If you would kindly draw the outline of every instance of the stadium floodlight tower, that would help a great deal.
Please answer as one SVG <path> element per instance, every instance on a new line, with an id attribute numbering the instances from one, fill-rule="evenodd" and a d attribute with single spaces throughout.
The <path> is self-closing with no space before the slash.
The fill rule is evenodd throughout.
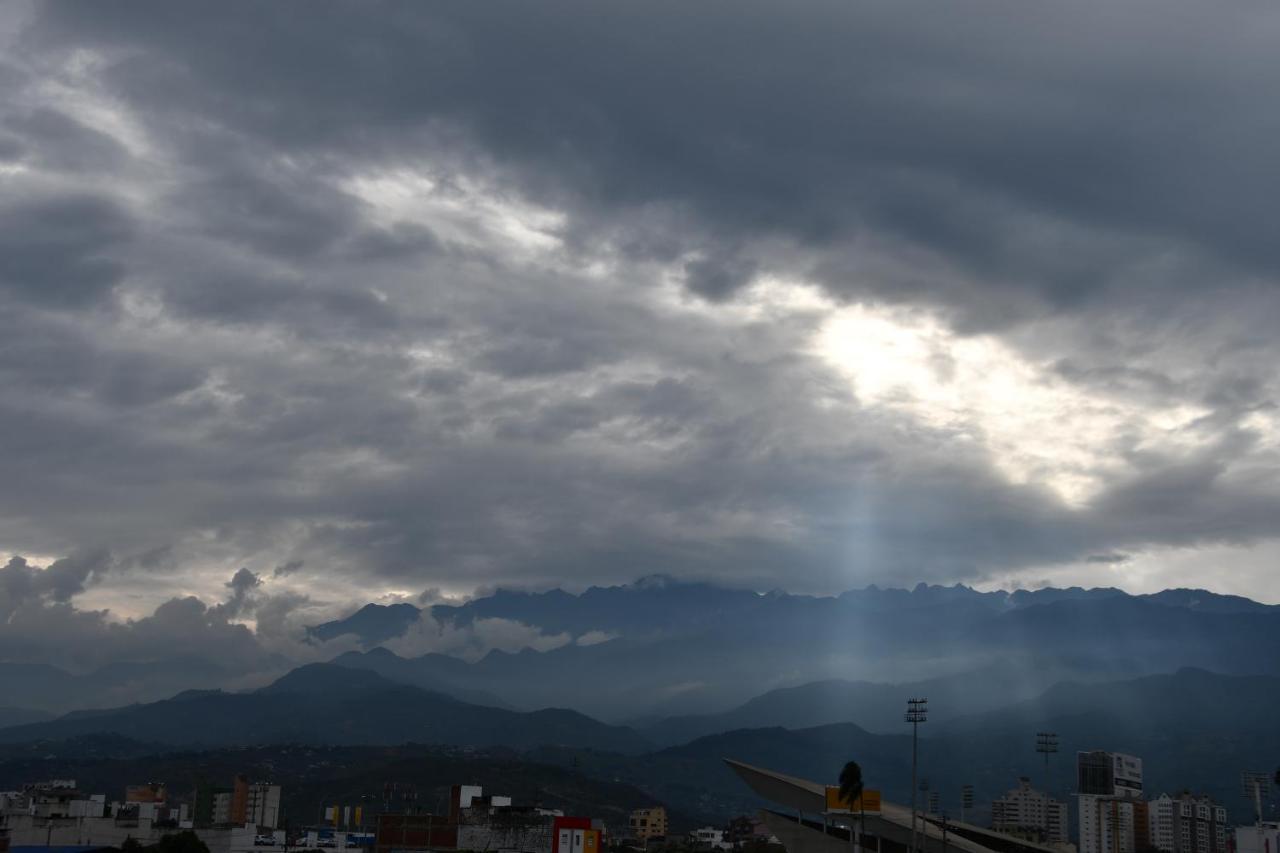
<path id="1" fill-rule="evenodd" d="M 1264 850 L 1263 829 L 1263 812 L 1262 808 L 1263 792 L 1270 784 L 1269 774 L 1263 771 L 1245 771 L 1241 773 L 1242 792 L 1246 798 L 1253 801 L 1255 809 L 1255 830 L 1257 834 L 1256 849 Z"/>
<path id="2" fill-rule="evenodd" d="M 1043 754 L 1046 770 L 1047 768 L 1050 754 L 1057 753 L 1059 744 L 1057 734 L 1050 732 L 1038 732 L 1036 736 L 1036 751 Z"/>
<path id="3" fill-rule="evenodd" d="M 1256 823 L 1260 825 L 1263 818 L 1262 802 L 1263 798 L 1263 791 L 1269 789 L 1271 782 L 1270 774 L 1264 771 L 1245 771 L 1241 773 L 1242 791 L 1243 795 L 1254 804 Z"/>
<path id="4" fill-rule="evenodd" d="M 921 697 L 907 699 L 907 709 L 904 715 L 904 721 L 912 724 L 912 769 L 911 792 L 911 835 L 912 853 L 919 849 L 916 831 L 916 812 L 918 752 L 918 728 L 919 724 L 927 721 L 927 698 Z"/>

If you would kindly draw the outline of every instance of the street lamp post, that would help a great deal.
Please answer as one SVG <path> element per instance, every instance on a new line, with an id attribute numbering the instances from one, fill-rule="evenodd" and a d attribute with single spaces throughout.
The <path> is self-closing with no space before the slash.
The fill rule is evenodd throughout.
<path id="1" fill-rule="evenodd" d="M 907 709 L 904 715 L 904 721 L 912 724 L 912 769 L 911 792 L 911 835 L 912 853 L 919 849 L 916 831 L 916 811 L 918 752 L 918 725 L 927 721 L 927 698 L 910 698 L 907 702 Z"/>

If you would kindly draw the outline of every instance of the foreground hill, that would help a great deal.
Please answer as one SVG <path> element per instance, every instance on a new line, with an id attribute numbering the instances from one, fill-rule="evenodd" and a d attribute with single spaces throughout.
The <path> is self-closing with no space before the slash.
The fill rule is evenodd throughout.
<path id="1" fill-rule="evenodd" d="M 1099 748 L 1127 752 L 1143 757 L 1149 793 L 1186 789 L 1207 792 L 1227 805 L 1242 823 L 1251 814 L 1239 791 L 1239 771 L 1272 767 L 1280 749 L 1280 731 L 1274 726 L 1274 710 L 1280 702 L 1280 677 L 1227 677 L 1190 669 L 1171 674 L 1097 685 L 1065 684 L 1051 689 L 1038 699 L 1008 709 L 967 716 L 948 723 L 929 722 L 921 727 L 921 773 L 941 795 L 943 809 L 958 809 L 961 784 L 973 784 L 981 805 L 1014 786 L 1018 775 L 1028 775 L 1036 785 L 1064 797 L 1075 789 L 1075 752 Z M 858 759 L 868 783 L 900 803 L 910 798 L 910 728 L 900 723 L 900 733 L 876 734 L 849 722 L 802 729 L 757 728 L 723 732 L 642 756 L 607 756 L 578 750 L 546 749 L 532 753 L 541 760 L 567 763 L 599 776 L 634 783 L 667 801 L 695 803 L 700 810 L 733 813 L 759 805 L 720 760 L 729 757 L 812 779 L 834 781 L 845 760 Z M 1061 751 L 1048 764 L 1033 750 L 1037 730 L 1057 732 Z M 1231 713 L 1248 705 L 1248 713 Z"/>
<path id="2" fill-rule="evenodd" d="M 269 686 L 245 695 L 202 690 L 184 693 L 167 700 L 104 711 L 76 712 L 51 721 L 0 729 L 0 742 L 12 743 L 44 739 L 60 739 L 102 733 L 175 746 L 222 746 L 298 742 L 321 744 L 397 744 L 412 742 L 481 747 L 500 746 L 522 749 L 550 743 L 631 753 L 646 748 L 647 742 L 633 730 L 606 725 L 571 710 L 555 709 L 521 712 L 470 704 L 439 693 L 388 681 L 375 673 L 355 671 L 326 664 L 313 664 L 295 670 Z"/>
<path id="3" fill-rule="evenodd" d="M 642 733 L 657 744 L 668 746 L 684 743 L 704 736 L 737 729 L 777 727 L 799 729 L 852 721 L 871 731 L 897 733 L 901 731 L 905 696 L 927 696 L 932 702 L 935 722 L 999 709 L 1036 698 L 1063 678 L 1064 673 L 1051 665 L 1031 670 L 1000 663 L 975 671 L 905 683 L 887 683 L 833 679 L 768 691 L 731 710 L 715 714 L 673 716 L 639 726 Z"/>
<path id="4" fill-rule="evenodd" d="M 122 711 L 74 715 L 54 722 L 0 731 L 0 761 L 0 785 L 51 776 L 83 776 L 100 763 L 128 759 L 135 778 L 181 779 L 208 771 L 205 757 L 161 759 L 149 770 L 148 757 L 173 749 L 173 743 L 253 744 L 272 739 L 313 744 L 292 748 L 330 756 L 334 751 L 314 744 L 369 744 L 386 748 L 357 750 L 369 763 L 383 755 L 403 755 L 396 739 L 468 744 L 466 748 L 432 750 L 432 762 L 451 755 L 450 782 L 473 778 L 464 760 L 479 745 L 489 761 L 503 755 L 519 768 L 529 763 L 560 768 L 565 780 L 586 775 L 602 786 L 625 786 L 630 796 L 674 806 L 699 819 L 719 821 L 761 805 L 721 761 L 726 756 L 817 780 L 834 781 L 845 760 L 858 759 L 868 783 L 898 802 L 910 797 L 910 729 L 879 734 L 849 722 L 801 728 L 759 727 L 720 732 L 664 749 L 642 752 L 635 732 L 610 727 L 571 712 L 525 714 L 473 706 L 415 688 L 391 684 L 375 674 L 319 665 L 301 669 L 254 695 L 196 694 Z M 1061 797 L 1074 789 L 1074 752 L 1105 748 L 1135 754 L 1144 759 L 1148 794 L 1189 789 L 1210 794 L 1228 806 L 1234 820 L 1247 821 L 1251 811 L 1238 792 L 1240 770 L 1272 768 L 1280 747 L 1273 711 L 1280 699 L 1280 677 L 1228 676 L 1188 668 L 1174 673 L 1100 684 L 1060 683 L 1031 701 L 942 721 L 934 716 L 921 728 L 920 769 L 949 811 L 957 808 L 961 784 L 973 784 L 981 811 L 1021 775 Z M 1036 731 L 1057 731 L 1061 750 L 1047 763 L 1033 750 Z M 496 764 L 483 765 L 497 789 L 510 788 Z M 312 769 L 322 778 L 335 769 L 316 758 Z M 424 770 L 410 762 L 394 772 L 406 776 Z M 203 725 L 203 742 L 182 734 Z M 16 742 L 75 736 L 71 742 Z M 235 733 L 240 728 L 260 732 L 258 740 Z M 504 742 L 522 751 L 484 747 Z M 399 776 L 378 776 L 377 787 Z"/>

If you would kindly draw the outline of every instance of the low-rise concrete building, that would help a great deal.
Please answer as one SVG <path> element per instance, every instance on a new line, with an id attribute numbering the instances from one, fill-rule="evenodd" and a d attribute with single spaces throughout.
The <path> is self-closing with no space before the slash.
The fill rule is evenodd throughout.
<path id="1" fill-rule="evenodd" d="M 634 810 L 631 814 L 629 820 L 629 827 L 631 835 L 640 840 L 663 837 L 668 834 L 668 820 L 665 807 L 661 806 Z"/>
<path id="2" fill-rule="evenodd" d="M 688 843 L 695 848 L 703 850 L 727 850 L 732 849 L 734 845 L 726 840 L 725 831 L 711 826 L 696 829 L 688 834 Z"/>

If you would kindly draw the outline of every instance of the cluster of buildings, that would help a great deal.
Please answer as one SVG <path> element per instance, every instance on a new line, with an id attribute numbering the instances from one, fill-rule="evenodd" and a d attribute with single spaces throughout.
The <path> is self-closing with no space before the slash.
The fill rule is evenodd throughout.
<path id="1" fill-rule="evenodd" d="M 1280 853 L 1280 825 L 1260 822 L 1249 827 L 1230 828 L 1225 808 L 1208 797 L 1185 792 L 1145 799 L 1142 760 L 1132 755 L 1091 750 L 1077 754 L 1076 832 L 1072 834 L 1068 803 L 1034 788 L 1027 777 L 992 803 L 990 829 L 883 802 L 878 790 L 866 790 L 855 804 L 841 800 L 838 789 L 730 761 L 729 766 L 761 796 L 784 804 L 792 813 L 763 811 L 759 818 L 739 817 L 723 828 L 705 826 L 683 836 L 673 837 L 666 808 L 656 805 L 635 810 L 614 846 L 646 850 L 674 843 L 701 851 L 737 851 L 761 842 L 784 844 L 789 853 L 838 853 L 871 848 L 883 853 L 906 853 L 913 848 L 930 853 Z M 441 814 L 383 811 L 375 816 L 376 831 L 367 831 L 361 806 L 324 808 L 323 824 L 285 836 L 281 786 L 237 776 L 227 787 L 199 782 L 190 803 L 172 801 L 164 783 L 127 786 L 122 801 L 80 791 L 74 779 L 53 780 L 0 794 L 0 853 L 39 853 L 38 848 L 76 848 L 81 852 L 129 844 L 154 845 L 165 835 L 190 829 L 215 853 L 268 853 L 264 848 L 365 850 L 371 853 L 463 853 L 602 853 L 611 840 L 602 820 L 514 802 L 511 797 L 487 793 L 478 785 L 455 785 Z M 866 848 L 863 835 L 876 843 Z"/>
<path id="2" fill-rule="evenodd" d="M 1228 853 L 1234 846 L 1225 808 L 1206 797 L 1183 792 L 1173 796 L 1164 793 L 1154 800 L 1144 800 L 1142 760 L 1134 756 L 1104 751 L 1079 752 L 1077 759 L 1077 785 L 1079 846 L 1081 853 L 1138 853 L 1157 850 L 1167 853 Z"/>
<path id="3" fill-rule="evenodd" d="M 0 792 L 0 847 L 15 851 L 26 848 L 93 848 L 121 847 L 130 841 L 150 846 L 166 835 L 188 830 L 194 831 L 213 853 L 244 853 L 285 843 L 284 831 L 280 829 L 280 786 L 267 783 L 251 783 L 239 776 L 230 788 L 198 787 L 194 805 L 172 802 L 163 782 L 128 786 L 123 800 L 108 801 L 105 794 L 86 794 L 79 789 L 75 780 L 65 779 L 32 784 L 19 791 Z"/>
<path id="4" fill-rule="evenodd" d="M 628 820 L 629 837 L 622 840 L 622 846 L 645 847 L 674 841 L 699 851 L 721 851 L 738 850 L 754 842 L 778 843 L 761 819 L 745 816 L 734 818 L 724 827 L 705 826 L 693 830 L 682 837 L 670 836 L 666 807 L 656 806 L 632 811 Z"/>
<path id="5" fill-rule="evenodd" d="M 266 829 L 274 830 L 282 827 L 281 786 L 266 782 L 251 782 L 244 775 L 237 775 L 230 787 L 219 787 L 202 780 L 196 785 L 193 813 L 193 826 L 203 827 L 251 825 Z"/>
<path id="6" fill-rule="evenodd" d="M 990 827 L 952 819 L 933 808 L 923 814 L 906 806 L 881 800 L 876 791 L 865 804 L 848 804 L 840 799 L 837 788 L 727 759 L 726 763 L 759 797 L 777 805 L 760 812 L 769 830 L 780 839 L 788 853 L 910 853 L 1212 853 L 1280 853 L 1280 824 L 1261 821 L 1263 789 L 1270 791 L 1270 776 L 1253 785 L 1257 823 L 1232 828 L 1225 808 L 1210 797 L 1185 791 L 1145 798 L 1142 761 L 1135 756 L 1103 751 L 1078 753 L 1076 795 L 1078 815 L 1073 834 L 1068 803 L 1035 789 L 1027 778 L 992 803 Z"/>
<path id="7" fill-rule="evenodd" d="M 1280 828 L 1264 823 L 1234 828 L 1229 825 L 1226 809 L 1210 797 L 1185 791 L 1148 800 L 1144 796 L 1142 759 L 1130 755 L 1099 750 L 1077 753 L 1077 836 L 1079 853 L 1273 853 L 1280 853 Z M 1033 788 L 1029 779 L 1021 778 L 1017 787 L 992 803 L 992 828 L 998 832 L 1035 842 L 1060 846 L 1067 845 L 1069 832 L 1068 804 Z"/>
<path id="8" fill-rule="evenodd" d="M 426 853 L 430 851 L 487 851 L 497 853 L 601 853 L 606 837 L 604 823 L 587 817 L 565 815 L 562 811 L 513 803 L 509 796 L 485 795 L 481 786 L 456 785 L 451 788 L 448 812 L 444 814 L 407 814 L 385 813 L 377 815 L 375 853 Z"/>
<path id="9" fill-rule="evenodd" d="M 269 848 L 361 850 L 377 853 L 423 853 L 441 851 L 485 851 L 489 853 L 602 853 L 608 835 L 602 820 L 565 814 L 560 810 L 514 803 L 511 797 L 487 793 L 478 785 L 454 785 L 450 791 L 449 807 L 443 814 L 382 812 L 372 818 L 377 830 L 367 832 L 361 806 L 326 806 L 323 824 L 285 834 L 281 786 L 237 776 L 229 786 L 198 782 L 190 802 L 173 802 L 164 783 L 127 786 L 123 800 L 109 802 L 105 794 L 84 794 L 72 779 L 36 783 L 18 791 L 0 792 L 0 853 L 38 853 L 39 849 L 88 851 L 123 847 L 134 842 L 146 846 L 158 843 L 163 836 L 190 830 L 215 853 L 269 853 Z M 640 847 L 666 841 L 669 831 L 666 809 L 657 806 L 638 810 L 631 815 L 629 838 Z M 708 827 L 691 834 L 689 842 L 705 850 L 731 849 L 725 830 Z"/>

